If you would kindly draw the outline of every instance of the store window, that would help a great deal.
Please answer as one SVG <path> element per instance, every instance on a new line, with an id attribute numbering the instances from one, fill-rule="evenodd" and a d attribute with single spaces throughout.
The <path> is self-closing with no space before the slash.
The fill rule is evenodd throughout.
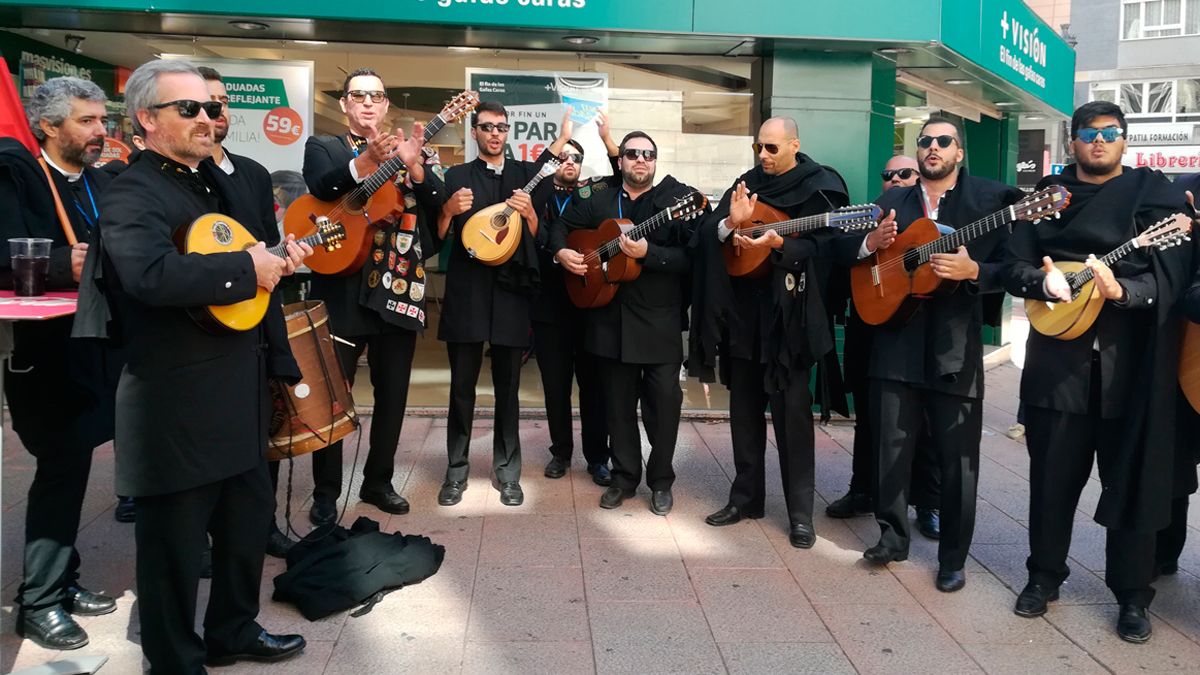
<path id="1" fill-rule="evenodd" d="M 1200 0 L 1122 0 L 1122 39 L 1127 40 L 1200 34 Z"/>
<path id="2" fill-rule="evenodd" d="M 1110 83 L 1097 83 L 1092 86 L 1090 101 L 1106 101 L 1118 104 L 1130 118 L 1134 118 L 1140 121 L 1172 121 L 1176 114 L 1176 90 L 1183 83 L 1187 83 L 1188 109 L 1178 111 L 1182 114 L 1200 108 L 1200 80 L 1165 80 L 1159 81 Z"/>

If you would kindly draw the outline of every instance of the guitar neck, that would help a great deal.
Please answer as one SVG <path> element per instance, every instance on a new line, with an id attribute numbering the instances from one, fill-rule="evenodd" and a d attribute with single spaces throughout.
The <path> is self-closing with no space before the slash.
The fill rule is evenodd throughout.
<path id="1" fill-rule="evenodd" d="M 382 164 L 377 170 L 364 180 L 360 189 L 368 196 L 373 194 L 396 175 L 396 173 L 405 167 L 404 162 L 397 155 Z M 423 137 L 426 144 L 445 126 L 446 122 L 440 113 L 426 125 Z"/>
<path id="2" fill-rule="evenodd" d="M 759 225 L 739 231 L 738 233 L 751 238 L 756 238 L 771 230 L 775 230 L 779 235 L 784 236 L 823 228 L 829 226 L 829 213 L 808 216 L 772 223 Z"/>
<path id="3" fill-rule="evenodd" d="M 521 190 L 529 195 L 534 190 L 547 175 L 539 168 L 538 172 Z M 510 206 L 506 206 L 502 213 L 506 218 L 512 214 L 515 210 Z"/>
<path id="4" fill-rule="evenodd" d="M 658 213 L 635 227 L 625 234 L 630 240 L 637 241 L 643 239 L 660 226 L 671 220 L 669 207 Z M 605 243 L 597 249 L 597 253 L 601 253 L 610 256 L 614 255 L 620 250 L 619 243 L 619 238 L 615 238 Z"/>
<path id="5" fill-rule="evenodd" d="M 318 232 L 314 234 L 295 241 L 298 243 L 305 243 L 314 248 L 325 243 L 325 239 L 322 233 Z M 286 242 L 281 242 L 280 244 L 267 248 L 267 251 L 279 257 L 283 258 L 287 258 L 286 246 Z"/>
<path id="6" fill-rule="evenodd" d="M 1131 239 L 1116 249 L 1101 258 L 1100 261 L 1109 266 L 1128 255 L 1138 248 L 1136 239 Z M 1087 268 L 1078 272 L 1069 275 L 1068 282 L 1073 291 L 1077 291 L 1085 284 L 1094 278 L 1094 273 L 1091 268 Z"/>
<path id="7" fill-rule="evenodd" d="M 951 253 L 971 242 L 995 230 L 1016 220 L 1016 205 L 1011 205 L 1001 210 L 972 223 L 951 233 L 919 247 L 914 250 L 918 256 L 918 264 L 928 263 L 932 255 L 937 254 Z"/>

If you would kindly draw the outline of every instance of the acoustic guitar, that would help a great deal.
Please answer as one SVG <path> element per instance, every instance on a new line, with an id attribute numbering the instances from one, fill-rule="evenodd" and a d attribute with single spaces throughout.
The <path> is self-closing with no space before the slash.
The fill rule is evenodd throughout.
<path id="1" fill-rule="evenodd" d="M 502 201 L 482 209 L 471 216 L 463 225 L 460 235 L 462 243 L 470 257 L 488 266 L 498 266 L 508 261 L 516 251 L 524 228 L 523 220 L 517 211 Z M 541 166 L 537 174 L 521 190 L 530 194 L 544 178 L 554 174 L 559 166 L 557 159 L 551 159 Z"/>
<path id="2" fill-rule="evenodd" d="M 404 212 L 404 199 L 392 180 L 405 165 L 398 157 L 393 157 L 382 164 L 355 189 L 337 201 L 323 201 L 310 194 L 302 195 L 290 204 L 284 215 L 284 232 L 302 238 L 324 223 L 340 223 L 346 233 L 345 242 L 334 248 L 317 251 L 305 260 L 305 264 L 316 273 L 339 276 L 349 275 L 360 271 L 369 254 L 375 234 L 387 222 L 397 220 Z M 478 95 L 470 90 L 456 95 L 424 128 L 424 139 L 427 144 L 445 126 L 456 121 L 475 108 L 479 102 Z"/>
<path id="3" fill-rule="evenodd" d="M 773 229 L 781 236 L 797 236 L 802 233 L 825 228 L 832 228 L 850 231 L 874 228 L 882 211 L 878 206 L 872 204 L 843 207 L 827 213 L 791 219 L 783 212 L 762 202 L 757 202 L 749 221 L 734 232 L 753 239 Z M 770 268 L 769 257 L 771 251 L 767 249 L 744 249 L 734 244 L 732 232 L 722 247 L 725 265 L 730 276 L 758 278 L 764 276 Z"/>
<path id="4" fill-rule="evenodd" d="M 1025 299 L 1025 310 L 1032 328 L 1043 335 L 1061 340 L 1072 340 L 1086 333 L 1094 323 L 1105 303 L 1096 287 L 1093 272 L 1083 262 L 1067 261 L 1055 261 L 1055 265 L 1063 271 L 1071 290 L 1071 302 L 1062 302 Z M 1101 261 L 1110 266 L 1119 260 L 1139 249 L 1157 248 L 1163 250 L 1179 244 L 1190 237 L 1191 219 L 1181 214 L 1176 214 L 1157 223 L 1103 257 Z"/>
<path id="5" fill-rule="evenodd" d="M 176 231 L 176 245 L 183 254 L 208 254 L 244 251 L 258 243 L 252 234 L 234 219 L 220 213 L 209 213 L 196 218 L 191 224 Z M 210 305 L 188 309 L 189 315 L 203 328 L 213 333 L 247 331 L 256 327 L 267 313 L 272 293 L 259 286 L 255 297 L 228 305 Z M 296 240 L 309 244 L 315 251 L 319 248 L 326 250 L 334 246 L 346 236 L 343 226 L 336 222 L 318 223 L 315 234 Z M 266 248 L 271 253 L 282 258 L 287 258 L 285 243 Z"/>
<path id="6" fill-rule="evenodd" d="M 1200 324 L 1185 320 L 1183 337 L 1181 349 L 1178 378 L 1180 386 L 1187 399 L 1195 411 L 1200 412 Z"/>
<path id="7" fill-rule="evenodd" d="M 640 276 L 642 264 L 621 252 L 619 244 L 620 236 L 624 234 L 634 241 L 641 240 L 668 221 L 692 218 L 703 212 L 707 205 L 707 200 L 701 193 L 695 191 L 677 199 L 676 203 L 636 226 L 627 219 L 607 219 L 594 229 L 580 229 L 572 231 L 566 238 L 567 247 L 582 253 L 587 268 L 585 275 L 564 274 L 567 294 L 574 305 L 581 308 L 597 308 L 609 304 L 623 283 L 634 281 Z"/>
<path id="8" fill-rule="evenodd" d="M 851 290 L 856 310 L 865 323 L 873 325 L 907 321 L 926 298 L 952 293 L 959 283 L 937 277 L 929 263 L 933 254 L 953 253 L 959 248 L 1001 227 L 1018 220 L 1037 222 L 1052 215 L 1056 217 L 1069 204 L 1070 194 L 1065 188 L 1055 185 L 1030 195 L 1018 202 L 944 236 L 940 235 L 935 222 L 926 218 L 916 220 L 900 233 L 890 247 L 879 251 L 851 268 Z"/>

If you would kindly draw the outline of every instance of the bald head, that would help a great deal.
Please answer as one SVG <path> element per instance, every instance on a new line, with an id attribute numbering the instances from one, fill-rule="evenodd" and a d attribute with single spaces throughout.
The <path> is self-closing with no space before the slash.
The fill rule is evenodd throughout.
<path id="1" fill-rule="evenodd" d="M 763 170 L 769 175 L 779 175 L 787 172 L 796 166 L 796 155 L 800 149 L 796 121 L 788 117 L 774 117 L 767 120 L 761 125 L 755 150 Z"/>
<path id="2" fill-rule="evenodd" d="M 918 164 L 915 158 L 903 155 L 896 155 L 887 162 L 882 176 L 883 180 L 883 192 L 896 187 L 902 187 L 914 185 L 918 175 Z"/>

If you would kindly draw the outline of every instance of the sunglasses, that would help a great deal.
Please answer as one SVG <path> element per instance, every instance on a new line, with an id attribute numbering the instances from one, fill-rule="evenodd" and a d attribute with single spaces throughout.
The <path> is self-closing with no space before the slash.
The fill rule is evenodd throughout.
<path id="1" fill-rule="evenodd" d="M 486 133 L 491 133 L 494 131 L 498 131 L 502 133 L 506 133 L 510 130 L 511 125 L 507 123 L 493 123 L 487 122 L 485 123 L 478 123 L 474 125 L 474 128 L 478 129 Z"/>
<path id="2" fill-rule="evenodd" d="M 192 100 L 181 99 L 148 106 L 152 109 L 157 110 L 175 106 L 181 118 L 189 119 L 197 117 L 202 108 L 208 117 L 215 120 L 220 116 L 224 105 L 221 101 L 207 101 L 203 102 Z"/>
<path id="3" fill-rule="evenodd" d="M 373 90 L 354 90 L 346 92 L 346 96 L 355 103 L 363 103 L 369 95 L 372 102 L 377 104 L 381 103 L 387 99 L 387 95 L 385 91 Z"/>
<path id="4" fill-rule="evenodd" d="M 563 153 L 558 156 L 559 161 L 564 163 L 568 161 L 572 162 L 576 164 L 580 164 L 583 159 L 583 155 L 579 153 Z"/>
<path id="5" fill-rule="evenodd" d="M 1115 143 L 1124 133 L 1123 129 L 1117 126 L 1109 126 L 1101 129 L 1088 127 L 1078 129 L 1075 134 L 1075 137 L 1086 144 L 1091 144 L 1095 142 L 1098 137 L 1103 139 L 1106 143 Z"/>
<path id="6" fill-rule="evenodd" d="M 898 176 L 902 180 L 909 180 L 916 172 L 916 170 L 911 168 L 900 168 L 902 169 L 886 170 L 882 171 L 880 175 L 883 181 L 887 182 Z"/>
<path id="7" fill-rule="evenodd" d="M 760 154 L 765 149 L 769 155 L 778 155 L 781 150 L 782 146 L 778 144 L 770 143 L 756 143 L 752 143 L 752 149 L 756 155 Z"/>
<path id="8" fill-rule="evenodd" d="M 636 161 L 639 157 L 644 159 L 647 162 L 655 161 L 657 156 L 657 151 L 653 149 L 637 149 L 627 148 L 622 153 L 623 158 L 630 161 Z"/>
<path id="9" fill-rule="evenodd" d="M 940 149 L 944 149 L 948 148 L 957 140 L 954 136 L 946 134 L 937 136 L 922 135 L 917 140 L 917 146 L 922 149 L 928 149 L 936 141 Z"/>

